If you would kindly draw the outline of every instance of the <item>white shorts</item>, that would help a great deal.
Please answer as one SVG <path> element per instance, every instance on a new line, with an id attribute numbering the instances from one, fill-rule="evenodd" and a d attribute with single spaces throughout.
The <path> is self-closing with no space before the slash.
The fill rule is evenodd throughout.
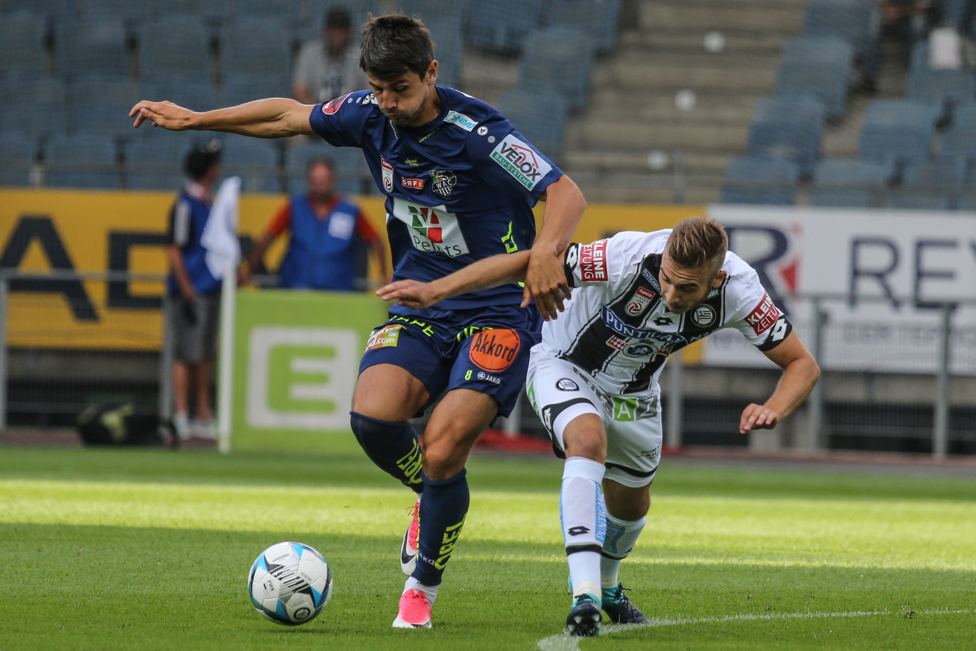
<path id="1" fill-rule="evenodd" d="M 663 438 L 658 391 L 641 394 L 620 395 L 601 385 L 598 380 L 568 361 L 553 357 L 543 352 L 539 344 L 531 350 L 527 376 L 527 391 L 530 402 L 549 433 L 556 456 L 565 458 L 564 430 L 570 421 L 583 414 L 592 413 L 601 418 L 607 434 L 606 477 L 623 485 L 634 488 L 643 487 L 652 481 L 660 460 Z"/>

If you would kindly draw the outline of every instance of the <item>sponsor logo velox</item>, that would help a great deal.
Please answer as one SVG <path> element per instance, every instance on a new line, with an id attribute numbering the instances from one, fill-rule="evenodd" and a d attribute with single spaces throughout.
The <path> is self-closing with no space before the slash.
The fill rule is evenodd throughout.
<path id="1" fill-rule="evenodd" d="M 530 190 L 534 188 L 543 177 L 552 169 L 546 160 L 526 143 L 509 134 L 495 147 L 490 157 L 525 187 Z"/>
<path id="2" fill-rule="evenodd" d="M 469 351 L 469 357 L 476 366 L 490 373 L 497 373 L 507 370 L 514 362 L 520 349 L 521 341 L 517 332 L 510 329 L 494 328 L 478 332 L 473 339 Z"/>

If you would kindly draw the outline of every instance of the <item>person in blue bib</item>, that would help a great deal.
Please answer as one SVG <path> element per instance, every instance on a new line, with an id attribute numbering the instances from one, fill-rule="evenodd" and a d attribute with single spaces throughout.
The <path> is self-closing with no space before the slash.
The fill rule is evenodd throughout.
<path id="1" fill-rule="evenodd" d="M 241 277 L 242 282 L 249 280 L 253 270 L 258 269 L 267 250 L 277 237 L 287 230 L 291 233 L 289 244 L 278 271 L 281 287 L 291 289 L 308 289 L 342 291 L 362 290 L 366 288 L 364 277 L 357 277 L 360 247 L 364 246 L 372 253 L 384 279 L 390 277 L 383 243 L 359 207 L 334 192 L 334 170 L 331 161 L 325 158 L 317 158 L 308 162 L 306 174 L 309 193 L 294 196 L 281 209 L 252 251 Z"/>
<path id="2" fill-rule="evenodd" d="M 418 494 L 416 509 L 400 549 L 400 567 L 408 574 L 393 627 L 401 628 L 430 627 L 432 609 L 446 564 L 456 547 L 470 502 L 465 462 L 480 433 L 497 417 L 510 414 L 524 383 L 530 348 L 540 341 L 541 320 L 554 318 L 571 294 L 561 260 L 586 207 L 579 188 L 490 105 L 456 90 L 436 85 L 438 67 L 429 33 L 421 21 L 401 14 L 372 17 L 362 28 L 360 64 L 372 90 L 354 92 L 312 107 L 287 99 L 267 99 L 199 114 L 167 102 L 139 101 L 130 112 L 136 128 L 147 120 L 162 128 L 223 131 L 258 137 L 318 136 L 335 146 L 360 148 L 376 184 L 386 198 L 387 226 L 396 280 L 433 281 L 491 255 L 531 251 L 523 287 L 515 279 L 495 288 L 467 292 L 420 310 L 392 305 L 388 321 L 375 329 L 366 346 L 350 412 L 351 429 L 371 461 Z M 409 420 L 436 403 L 424 432 L 422 451 Z M 545 200 L 543 225 L 537 235 L 532 208 Z"/>

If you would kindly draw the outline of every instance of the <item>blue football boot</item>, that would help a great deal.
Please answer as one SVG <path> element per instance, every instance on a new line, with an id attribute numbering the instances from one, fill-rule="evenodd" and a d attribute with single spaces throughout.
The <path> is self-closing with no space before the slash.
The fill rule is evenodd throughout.
<path id="1" fill-rule="evenodd" d="M 647 617 L 629 600 L 621 583 L 619 583 L 613 588 L 602 588 L 602 609 L 608 616 L 611 622 L 619 624 L 641 624 L 649 622 Z"/>
<path id="2" fill-rule="evenodd" d="M 567 629 L 571 636 L 586 637 L 594 637 L 599 635 L 602 623 L 602 616 L 599 603 L 594 597 L 588 594 L 582 594 L 574 600 L 572 609 L 566 620 Z"/>

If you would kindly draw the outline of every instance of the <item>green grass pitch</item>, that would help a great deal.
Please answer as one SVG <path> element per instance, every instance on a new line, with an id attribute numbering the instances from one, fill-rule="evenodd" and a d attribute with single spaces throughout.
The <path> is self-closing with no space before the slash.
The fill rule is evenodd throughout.
<path id="1" fill-rule="evenodd" d="M 654 625 L 640 628 L 607 627 L 602 638 L 577 641 L 560 635 L 569 603 L 558 519 L 558 489 L 561 467 L 555 460 L 482 457 L 470 461 L 471 510 L 436 605 L 432 630 L 403 631 L 390 628 L 403 580 L 396 559 L 411 497 L 359 456 L 220 455 L 196 452 L 0 448 L 0 649 L 446 649 L 793 649 L 971 649 L 976 647 L 976 482 L 970 480 L 695 467 L 664 462 L 655 483 L 648 527 L 620 576 Z M 255 613 L 244 590 L 247 571 L 260 550 L 280 540 L 301 540 L 322 552 L 334 570 L 336 592 L 317 620 L 296 629 L 277 626 Z"/>

